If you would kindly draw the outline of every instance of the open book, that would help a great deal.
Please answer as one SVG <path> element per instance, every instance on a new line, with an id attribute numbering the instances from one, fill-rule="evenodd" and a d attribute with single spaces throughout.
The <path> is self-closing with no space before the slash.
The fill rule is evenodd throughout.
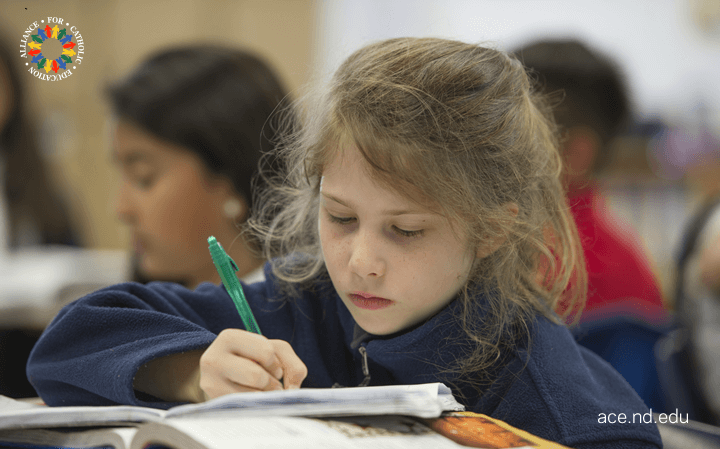
<path id="1" fill-rule="evenodd" d="M 136 406 L 86 406 L 52 407 L 34 406 L 9 399 L 0 402 L 0 429 L 44 427 L 71 427 L 101 425 L 117 425 L 164 420 L 171 418 L 197 417 L 254 416 L 346 416 L 392 414 L 430 418 L 439 416 L 443 411 L 464 410 L 463 406 L 456 401 L 448 387 L 440 383 L 427 384 L 340 388 L 281 390 L 262 392 L 229 394 L 203 403 L 182 405 L 166 410 Z"/>
<path id="2" fill-rule="evenodd" d="M 329 389 L 308 389 L 227 395 L 201 404 L 184 405 L 165 410 L 131 406 L 87 407 L 45 407 L 0 397 L 0 445 L 41 448 L 54 447 L 137 449 L 161 446 L 183 449 L 210 449 L 287 447 L 300 448 L 414 448 L 455 448 L 469 443 L 474 447 L 502 448 L 517 447 L 557 448 L 564 447 L 540 439 L 485 416 L 455 411 L 463 408 L 453 397 L 449 389 L 441 384 Z"/>
<path id="3" fill-rule="evenodd" d="M 221 419 L 201 416 L 193 418 L 173 418 L 158 422 L 149 422 L 136 427 L 78 430 L 70 432 L 42 429 L 0 430 L 0 445 L 7 444 L 17 447 L 30 448 L 66 447 L 81 448 L 145 449 L 159 446 L 180 449 L 259 449 L 291 447 L 295 449 L 349 448 L 354 449 L 455 449 L 466 447 L 503 449 L 507 448 L 570 449 L 545 440 L 483 415 L 462 412 L 441 417 L 426 419 L 395 415 L 318 418 L 279 416 L 255 417 L 225 417 Z"/>

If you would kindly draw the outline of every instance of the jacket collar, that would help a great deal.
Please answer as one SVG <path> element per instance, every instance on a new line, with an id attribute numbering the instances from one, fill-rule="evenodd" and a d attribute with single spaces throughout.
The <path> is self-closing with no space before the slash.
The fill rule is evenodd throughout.
<path id="1" fill-rule="evenodd" d="M 370 385 L 389 384 L 414 384 L 436 382 L 441 382 L 450 387 L 459 401 L 467 406 L 475 405 L 489 414 L 497 407 L 505 393 L 522 370 L 526 362 L 524 349 L 518 347 L 517 352 L 506 353 L 490 371 L 489 377 L 493 384 L 478 389 L 481 378 L 460 380 L 456 374 L 443 368 L 451 366 L 471 350 L 473 344 L 467 336 L 457 318 L 462 304 L 457 299 L 424 323 L 408 331 L 388 336 L 378 336 L 367 333 L 357 325 L 341 299 L 337 297 L 337 309 L 345 335 L 345 343 L 349 351 L 358 354 L 358 347 L 364 347 L 368 358 L 370 374 L 372 378 Z M 479 308 L 486 302 L 481 297 L 475 297 Z M 531 325 L 531 334 L 535 326 Z"/>
<path id="2" fill-rule="evenodd" d="M 356 356 L 360 347 L 366 351 L 371 379 L 370 385 L 395 384 L 413 384 L 441 382 L 449 386 L 461 402 L 467 405 L 477 402 L 479 395 L 469 383 L 457 384 L 457 375 L 443 368 L 452 365 L 465 353 L 471 349 L 469 341 L 456 317 L 456 313 L 462 305 L 459 300 L 455 300 L 438 313 L 422 324 L 410 330 L 388 336 L 379 336 L 368 333 L 358 326 L 347 308 L 337 296 L 337 309 L 344 333 L 346 347 Z"/>

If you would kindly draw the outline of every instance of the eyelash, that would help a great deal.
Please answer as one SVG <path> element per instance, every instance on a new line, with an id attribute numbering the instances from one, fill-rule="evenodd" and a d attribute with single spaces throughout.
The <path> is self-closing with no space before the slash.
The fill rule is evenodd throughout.
<path id="1" fill-rule="evenodd" d="M 424 230 L 409 231 L 401 229 L 395 226 L 392 226 L 393 230 L 398 234 L 403 237 L 409 238 L 421 236 L 424 232 Z M 329 218 L 331 222 L 341 225 L 348 225 L 356 218 L 344 217 L 337 217 L 332 215 L 328 213 Z"/>

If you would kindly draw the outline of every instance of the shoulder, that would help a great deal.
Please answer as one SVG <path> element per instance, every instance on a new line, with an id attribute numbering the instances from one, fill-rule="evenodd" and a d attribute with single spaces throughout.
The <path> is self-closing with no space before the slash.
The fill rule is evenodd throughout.
<path id="1" fill-rule="evenodd" d="M 520 357 L 506 369 L 505 376 L 517 376 L 506 391 L 493 415 L 527 431 L 573 447 L 600 441 L 615 441 L 618 448 L 621 441 L 644 441 L 651 445 L 660 443 L 660 437 L 655 425 L 641 423 L 638 417 L 650 412 L 630 385 L 612 367 L 590 351 L 577 345 L 568 330 L 543 318 L 538 318 L 534 325 L 529 349 L 520 351 Z M 603 422 L 603 415 L 617 416 L 622 413 L 631 421 L 635 415 L 635 421 L 624 424 Z"/>

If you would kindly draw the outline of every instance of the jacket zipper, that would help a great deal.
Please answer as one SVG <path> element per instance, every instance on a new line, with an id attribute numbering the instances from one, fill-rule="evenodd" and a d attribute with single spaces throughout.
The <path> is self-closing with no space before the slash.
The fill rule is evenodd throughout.
<path id="1" fill-rule="evenodd" d="M 357 386 L 363 387 L 369 385 L 371 378 L 369 371 L 367 357 L 367 351 L 365 347 L 361 345 L 358 349 L 362 357 L 362 370 L 364 377 L 363 381 Z"/>
<path id="2" fill-rule="evenodd" d="M 370 382 L 371 378 L 369 371 L 368 363 L 367 358 L 367 349 L 363 346 L 359 346 L 358 350 L 361 356 L 362 374 L 363 372 L 364 377 L 363 381 L 357 386 L 361 387 L 368 386 Z M 344 388 L 344 386 L 336 382 L 331 388 Z"/>

